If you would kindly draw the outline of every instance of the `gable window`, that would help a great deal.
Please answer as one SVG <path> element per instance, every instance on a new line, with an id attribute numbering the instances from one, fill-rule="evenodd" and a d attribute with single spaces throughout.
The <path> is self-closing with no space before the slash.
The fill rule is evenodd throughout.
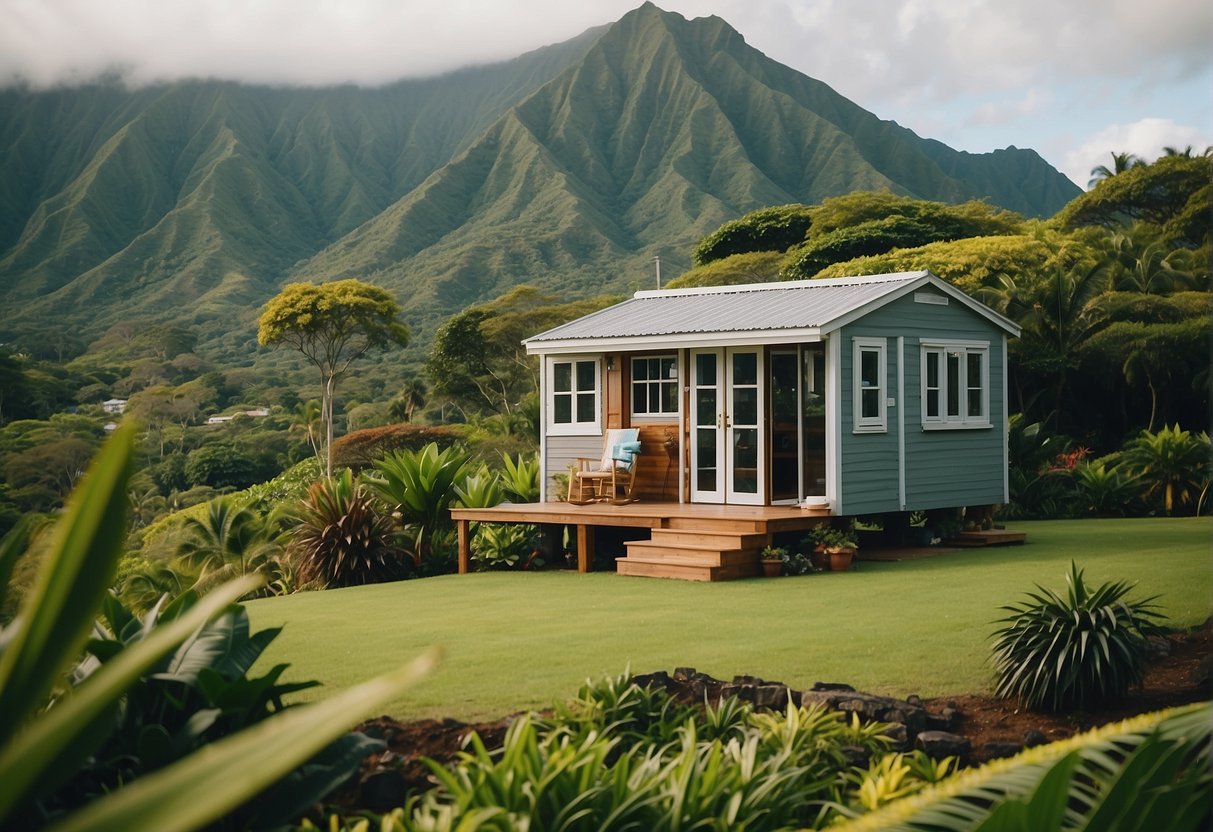
<path id="1" fill-rule="evenodd" d="M 887 395 L 886 391 L 887 369 L 887 344 L 885 338 L 863 338 L 857 337 L 852 339 L 853 349 L 854 433 L 883 432 L 887 431 Z"/>
<path id="2" fill-rule="evenodd" d="M 924 429 L 990 428 L 989 409 L 989 342 L 923 341 L 921 345 L 922 375 L 922 423 Z"/>
<path id="3" fill-rule="evenodd" d="M 550 358 L 548 366 L 548 432 L 554 434 L 595 434 L 601 432 L 599 397 L 600 385 L 599 361 L 595 358 Z"/>
<path id="4" fill-rule="evenodd" d="M 637 356 L 631 359 L 632 415 L 642 417 L 667 416 L 675 416 L 679 413 L 678 390 L 678 370 L 675 356 Z"/>

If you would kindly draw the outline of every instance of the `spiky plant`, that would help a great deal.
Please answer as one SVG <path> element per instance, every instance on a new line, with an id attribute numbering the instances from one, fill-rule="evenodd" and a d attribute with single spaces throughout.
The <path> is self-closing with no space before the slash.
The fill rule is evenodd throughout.
<path id="1" fill-rule="evenodd" d="M 1029 709 L 1057 712 L 1092 706 L 1125 693 L 1130 686 L 1141 684 L 1144 667 L 1146 637 L 1162 631 L 1152 597 L 1135 602 L 1124 599 L 1133 586 L 1123 581 L 1107 582 L 1091 590 L 1084 584 L 1083 573 L 1072 561 L 1065 597 L 1037 585 L 1038 592 L 1027 592 L 1029 600 L 1001 608 L 1010 614 L 996 622 L 1005 625 L 994 631 L 994 663 L 998 677 L 996 695 L 1006 698 L 1018 698 Z"/>
<path id="2" fill-rule="evenodd" d="M 398 580 L 406 575 L 405 554 L 395 543 L 395 527 L 391 516 L 381 511 L 375 497 L 347 471 L 331 480 L 324 479 L 314 483 L 301 503 L 291 545 L 297 569 L 296 575 L 299 585 L 318 584 L 327 587 L 343 587 Z"/>

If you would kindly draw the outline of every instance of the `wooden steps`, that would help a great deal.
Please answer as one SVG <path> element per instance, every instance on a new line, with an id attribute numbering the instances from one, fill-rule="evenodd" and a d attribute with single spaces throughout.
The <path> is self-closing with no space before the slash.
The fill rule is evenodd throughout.
<path id="1" fill-rule="evenodd" d="M 992 529 L 988 530 L 976 530 L 960 532 L 956 537 L 947 540 L 946 544 L 950 546 L 967 547 L 979 547 L 1009 545 L 1022 545 L 1026 539 L 1026 533 L 1022 532 L 1009 531 L 1004 529 Z"/>
<path id="2" fill-rule="evenodd" d="M 627 557 L 616 559 L 618 573 L 622 575 L 656 577 L 701 581 L 720 581 L 756 576 L 759 572 L 759 553 L 769 539 L 769 535 L 758 530 L 759 522 L 733 519 L 727 520 L 702 520 L 692 523 L 681 523 L 675 528 L 654 528 L 650 540 L 631 541 L 626 543 Z"/>

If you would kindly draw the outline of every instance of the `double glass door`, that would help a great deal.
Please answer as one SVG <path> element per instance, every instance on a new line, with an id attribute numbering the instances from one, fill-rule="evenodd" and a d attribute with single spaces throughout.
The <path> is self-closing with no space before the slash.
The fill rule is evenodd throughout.
<path id="1" fill-rule="evenodd" d="M 751 504 L 764 504 L 765 462 L 763 424 L 763 352 L 755 348 L 718 348 L 691 351 L 691 403 L 692 467 L 691 498 L 693 502 Z"/>

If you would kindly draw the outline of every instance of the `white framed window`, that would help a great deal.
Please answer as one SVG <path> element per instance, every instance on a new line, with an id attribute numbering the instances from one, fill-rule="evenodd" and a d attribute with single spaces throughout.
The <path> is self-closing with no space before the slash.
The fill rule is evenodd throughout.
<path id="1" fill-rule="evenodd" d="M 601 408 L 600 404 L 601 378 L 600 362 L 598 357 L 562 357 L 548 357 L 546 406 L 547 410 L 547 433 L 554 435 L 592 435 L 601 433 Z"/>
<path id="2" fill-rule="evenodd" d="M 854 337 L 852 342 L 853 383 L 854 395 L 853 432 L 858 433 L 887 432 L 887 341 L 883 338 Z"/>
<path id="3" fill-rule="evenodd" d="M 631 416 L 643 418 L 677 416 L 679 412 L 679 394 L 678 363 L 675 355 L 659 355 L 655 356 L 636 356 L 631 359 Z"/>
<path id="4" fill-rule="evenodd" d="M 989 411 L 989 343 L 945 340 L 921 342 L 921 393 L 923 430 L 991 427 Z"/>

